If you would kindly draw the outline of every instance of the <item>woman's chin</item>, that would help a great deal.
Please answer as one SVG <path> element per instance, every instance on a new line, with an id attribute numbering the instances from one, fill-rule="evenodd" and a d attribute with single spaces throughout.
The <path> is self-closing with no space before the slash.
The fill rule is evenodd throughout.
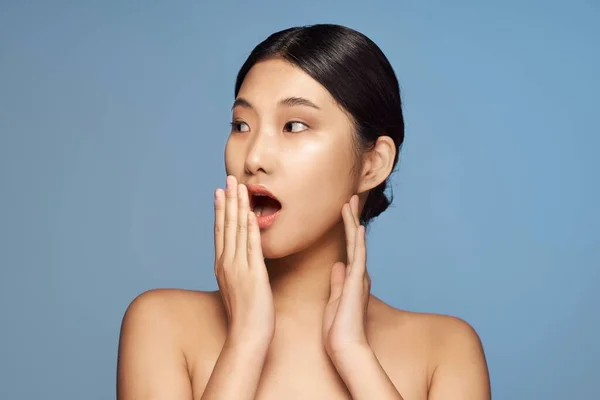
<path id="1" fill-rule="evenodd" d="M 276 245 L 272 244 L 267 241 L 262 241 L 262 250 L 264 258 L 269 259 L 277 259 L 285 257 L 290 255 L 289 248 L 287 252 L 286 249 Z"/>
<path id="2" fill-rule="evenodd" d="M 281 220 L 266 229 L 261 229 L 261 241 L 263 256 L 267 259 L 280 259 L 301 252 L 310 247 L 323 238 L 331 227 L 308 223 L 303 225 L 312 227 L 311 231 L 298 229 L 299 224 L 295 223 L 283 223 L 288 221 Z"/>
<path id="3" fill-rule="evenodd" d="M 261 232 L 261 241 L 263 256 L 267 259 L 278 259 L 283 258 L 292 254 L 295 252 L 294 246 L 293 235 L 283 235 L 272 230 L 270 229 Z"/>

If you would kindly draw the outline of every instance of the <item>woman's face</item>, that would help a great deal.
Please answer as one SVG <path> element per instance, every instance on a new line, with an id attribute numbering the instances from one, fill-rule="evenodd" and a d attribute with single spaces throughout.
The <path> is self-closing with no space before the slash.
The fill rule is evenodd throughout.
<path id="1" fill-rule="evenodd" d="M 280 58 L 259 62 L 249 71 L 241 87 L 232 111 L 232 130 L 225 149 L 226 170 L 228 175 L 234 175 L 240 183 L 262 185 L 276 196 L 282 207 L 272 224 L 260 230 L 264 255 L 268 258 L 280 258 L 302 250 L 319 240 L 341 220 L 341 208 L 357 190 L 357 175 L 352 173 L 355 162 L 353 142 L 354 128 L 351 120 L 335 101 L 326 89 L 299 68 Z"/>

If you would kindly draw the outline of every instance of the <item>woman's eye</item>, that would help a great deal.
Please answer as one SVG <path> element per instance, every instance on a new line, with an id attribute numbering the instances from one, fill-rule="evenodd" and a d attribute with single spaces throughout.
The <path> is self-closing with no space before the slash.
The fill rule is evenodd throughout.
<path id="1" fill-rule="evenodd" d="M 231 127 L 232 131 L 237 132 L 248 132 L 249 130 L 249 126 L 245 122 L 237 121 L 231 123 Z"/>
<path id="2" fill-rule="evenodd" d="M 284 129 L 286 131 L 291 132 L 293 133 L 302 131 L 308 129 L 308 127 L 303 123 L 296 121 L 292 121 L 285 124 Z"/>

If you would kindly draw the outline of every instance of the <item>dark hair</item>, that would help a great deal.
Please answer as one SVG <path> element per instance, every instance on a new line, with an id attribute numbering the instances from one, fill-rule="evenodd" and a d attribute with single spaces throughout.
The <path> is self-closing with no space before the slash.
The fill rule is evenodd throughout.
<path id="1" fill-rule="evenodd" d="M 301 69 L 326 88 L 339 105 L 352 117 L 356 131 L 355 140 L 357 155 L 372 148 L 379 136 L 385 135 L 391 137 L 397 148 L 393 165 L 396 166 L 400 149 L 404 139 L 404 122 L 398 81 L 391 65 L 386 57 L 377 45 L 363 34 L 344 26 L 329 24 L 318 24 L 309 26 L 289 28 L 273 34 L 255 47 L 239 71 L 235 86 L 236 97 L 249 70 L 258 62 L 273 58 L 282 58 Z M 385 194 L 387 179 L 379 185 L 371 190 L 360 218 L 362 224 L 366 224 L 372 219 L 387 209 L 391 202 Z"/>

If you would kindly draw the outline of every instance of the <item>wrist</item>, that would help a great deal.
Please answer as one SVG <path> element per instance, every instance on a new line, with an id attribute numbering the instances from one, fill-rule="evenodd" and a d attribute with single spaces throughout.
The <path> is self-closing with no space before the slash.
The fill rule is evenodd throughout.
<path id="1" fill-rule="evenodd" d="M 233 332 L 227 336 L 224 348 L 225 347 L 230 348 L 236 351 L 241 351 L 253 354 L 259 354 L 262 352 L 266 353 L 272 340 L 273 335 L 264 334 L 260 335 L 254 334 L 253 335 L 249 334 L 235 333 Z"/>
<path id="2" fill-rule="evenodd" d="M 369 344 L 360 342 L 348 345 L 342 348 L 330 351 L 329 355 L 336 367 L 340 368 L 357 363 L 360 363 L 360 361 L 373 356 L 373 351 Z"/>

